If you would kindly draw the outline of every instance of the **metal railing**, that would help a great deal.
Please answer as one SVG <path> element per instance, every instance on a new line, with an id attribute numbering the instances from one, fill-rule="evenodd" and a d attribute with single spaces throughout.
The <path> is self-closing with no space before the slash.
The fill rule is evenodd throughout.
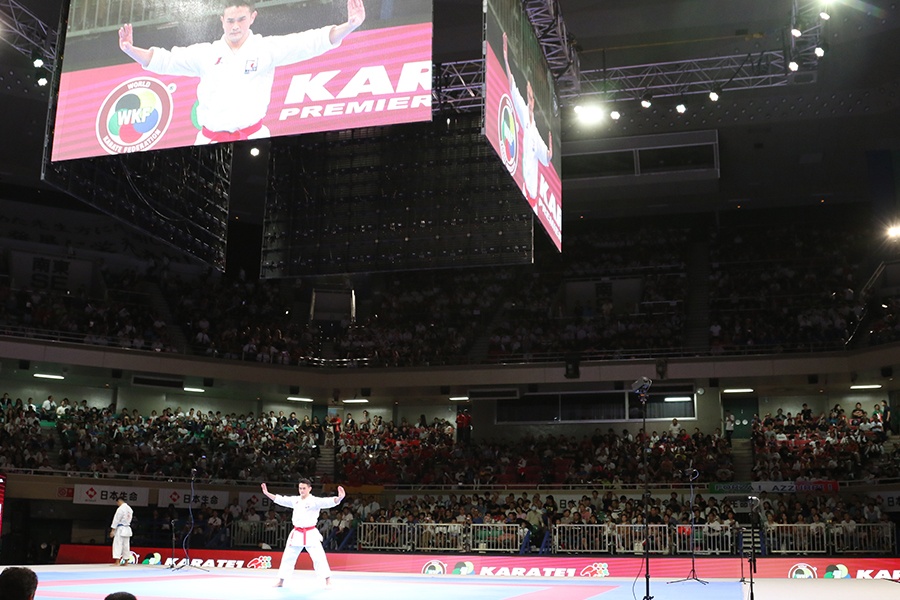
<path id="1" fill-rule="evenodd" d="M 471 524 L 471 548 L 473 552 L 519 552 L 528 532 L 527 528 L 514 524 Z"/>
<path id="2" fill-rule="evenodd" d="M 230 524 L 229 529 L 230 544 L 232 547 L 239 546 L 253 546 L 258 547 L 262 542 L 274 548 L 282 548 L 293 528 L 292 522 L 271 523 L 244 521 L 235 521 Z"/>
<path id="3" fill-rule="evenodd" d="M 358 550 L 367 550 L 409 551 L 412 547 L 411 540 L 416 538 L 411 533 L 411 527 L 405 523 L 370 523 L 364 522 L 359 525 L 357 533 Z"/>
<path id="4" fill-rule="evenodd" d="M 844 525 L 839 523 L 827 525 L 820 523 L 810 524 L 779 524 L 767 525 L 764 532 L 767 552 L 775 554 L 816 553 L 822 554 L 826 553 L 839 554 L 849 553 L 892 554 L 895 547 L 895 531 L 896 527 L 894 523 L 854 524 Z"/>
<path id="5" fill-rule="evenodd" d="M 598 524 L 560 524 L 553 527 L 553 553 L 610 553 L 610 539 L 607 526 Z"/>
<path id="6" fill-rule="evenodd" d="M 866 553 L 892 554 L 895 547 L 895 525 L 891 523 L 878 523 L 876 524 L 856 524 L 850 525 L 834 524 L 828 531 L 828 539 L 835 553 L 861 552 Z"/>
<path id="7" fill-rule="evenodd" d="M 724 554 L 731 554 L 736 546 L 735 540 L 738 529 L 722 527 L 721 525 L 679 525 L 674 528 L 674 551 L 678 554 L 688 554 L 693 553 L 699 555 Z"/>
<path id="8" fill-rule="evenodd" d="M 615 551 L 620 554 L 643 554 L 646 533 L 644 525 L 618 524 L 615 528 L 613 535 L 615 543 Z M 649 551 L 653 554 L 667 554 L 671 552 L 671 543 L 670 528 L 666 525 L 655 524 L 649 526 Z"/>
<path id="9" fill-rule="evenodd" d="M 341 549 L 369 552 L 443 552 L 456 554 L 498 552 L 509 553 L 598 554 L 643 555 L 646 527 L 632 524 L 556 524 L 547 531 L 548 542 L 533 550 L 528 529 L 517 524 L 405 523 L 369 523 L 358 525 Z M 838 555 L 855 553 L 893 555 L 895 548 L 895 523 L 832 525 L 823 527 L 818 524 L 770 525 L 760 532 L 766 554 L 787 555 L 826 554 Z M 740 527 L 729 528 L 706 524 L 702 525 L 651 525 L 649 530 L 650 552 L 654 554 L 685 555 L 736 555 L 739 551 Z M 258 547 L 262 542 L 277 550 L 281 550 L 292 530 L 291 522 L 276 523 L 236 521 L 215 536 L 215 547 Z M 162 537 L 155 542 L 167 541 L 171 530 L 159 531 Z M 145 539 L 151 532 L 137 532 Z"/>

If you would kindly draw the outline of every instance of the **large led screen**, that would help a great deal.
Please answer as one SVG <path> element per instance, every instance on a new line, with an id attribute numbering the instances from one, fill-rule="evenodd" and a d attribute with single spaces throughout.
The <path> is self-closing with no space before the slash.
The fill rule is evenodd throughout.
<path id="1" fill-rule="evenodd" d="M 561 177 L 561 150 L 559 106 L 554 80 L 520 0 L 486 0 L 485 25 L 485 57 L 486 79 L 485 108 L 485 134 L 556 246 L 561 250 L 562 238 Z"/>
<path id="2" fill-rule="evenodd" d="M 431 119 L 432 0 L 170 0 L 72 0 L 69 11 L 52 149 L 53 161 L 203 144 Z"/>

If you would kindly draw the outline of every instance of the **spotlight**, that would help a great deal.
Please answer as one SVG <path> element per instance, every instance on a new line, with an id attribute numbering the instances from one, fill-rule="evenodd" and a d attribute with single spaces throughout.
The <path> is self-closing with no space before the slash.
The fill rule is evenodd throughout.
<path id="1" fill-rule="evenodd" d="M 682 114 L 686 112 L 686 107 L 684 103 L 680 103 L 676 105 L 676 111 L 680 114 Z"/>
<path id="2" fill-rule="evenodd" d="M 791 71 L 796 72 L 799 68 L 799 64 L 795 61 L 791 61 L 788 66 Z"/>
<path id="3" fill-rule="evenodd" d="M 610 113 L 610 117 L 614 120 L 618 120 L 621 116 L 620 112 L 616 110 L 612 110 Z"/>
<path id="4" fill-rule="evenodd" d="M 255 148 L 251 148 L 250 152 L 251 156 L 255 157 L 259 155 L 260 154 L 260 150 L 258 148 L 254 147 Z"/>
<path id="5" fill-rule="evenodd" d="M 820 58 L 824 56 L 825 53 L 823 48 L 819 47 L 816 47 L 814 51 L 815 55 Z"/>
<path id="6" fill-rule="evenodd" d="M 37 84 L 42 87 L 47 85 L 48 81 L 46 77 L 41 77 L 37 80 Z"/>
<path id="7" fill-rule="evenodd" d="M 900 226 L 893 226 L 888 229 L 888 235 L 891 237 L 896 237 L 900 236 Z"/>
<path id="8" fill-rule="evenodd" d="M 642 97 L 641 102 L 641 106 L 645 108 L 650 108 L 651 104 L 652 97 L 652 93 L 646 92 Z"/>
<path id="9" fill-rule="evenodd" d="M 709 97 L 711 101 L 716 102 L 719 100 L 719 94 L 717 90 L 713 90 L 709 92 Z"/>
<path id="10" fill-rule="evenodd" d="M 44 66 L 44 62 L 42 58 L 38 58 L 34 59 L 33 64 L 35 68 L 41 68 Z"/>
<path id="11" fill-rule="evenodd" d="M 820 12 L 820 16 L 822 20 L 826 20 L 826 21 L 830 19 L 830 14 L 826 11 L 828 10 L 823 10 Z"/>
<path id="12" fill-rule="evenodd" d="M 587 123 L 592 123 L 600 121 L 603 117 L 603 113 L 600 107 L 590 105 L 586 106 L 576 105 L 574 111 L 578 115 L 580 120 Z"/>
<path id="13" fill-rule="evenodd" d="M 791 35 L 794 37 L 798 38 L 802 36 L 802 31 L 798 28 L 796 26 L 791 28 Z"/>

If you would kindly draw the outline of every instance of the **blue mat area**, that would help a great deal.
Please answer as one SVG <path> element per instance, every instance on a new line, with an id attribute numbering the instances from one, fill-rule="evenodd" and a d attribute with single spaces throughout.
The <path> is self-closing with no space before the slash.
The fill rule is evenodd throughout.
<path id="1" fill-rule="evenodd" d="M 272 587 L 276 580 L 275 571 L 239 572 L 227 570 L 204 572 L 197 570 L 174 571 L 158 567 L 130 567 L 83 570 L 40 570 L 37 600 L 103 600 L 107 594 L 117 591 L 129 591 L 140 600 L 260 600 L 333 599 L 395 600 L 407 598 L 426 598 L 430 600 L 459 600 L 462 595 L 467 600 L 641 600 L 645 591 L 645 580 L 522 578 L 489 579 L 482 577 L 400 575 L 334 572 L 332 589 L 325 589 L 323 581 L 310 572 L 299 572 L 282 588 Z M 651 580 L 651 593 L 655 600 L 743 600 L 742 585 L 737 582 L 711 581 L 706 586 L 694 581 L 671 583 L 661 580 Z"/>

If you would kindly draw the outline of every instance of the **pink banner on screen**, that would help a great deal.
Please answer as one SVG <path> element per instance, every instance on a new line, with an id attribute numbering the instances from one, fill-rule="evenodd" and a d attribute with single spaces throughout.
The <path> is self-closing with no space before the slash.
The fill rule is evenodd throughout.
<path id="1" fill-rule="evenodd" d="M 315 58 L 277 69 L 267 114 L 262 123 L 273 136 L 431 120 L 431 59 L 432 23 L 423 23 L 352 33 L 341 46 Z M 194 145 L 197 141 L 198 128 L 191 114 L 196 100 L 197 78 L 153 74 L 134 63 L 65 73 L 61 77 L 52 156 L 53 161 Z M 120 51 L 113 39 L 110 52 Z"/>
<path id="2" fill-rule="evenodd" d="M 545 164 L 528 154 L 524 141 L 525 129 L 521 120 L 517 115 L 510 91 L 510 82 L 504 67 L 499 62 L 489 44 L 486 54 L 486 72 L 485 129 L 488 140 L 500 157 L 557 248 L 561 250 L 561 227 L 562 223 L 561 192 L 561 178 L 551 162 Z M 529 167 L 524 163 L 529 160 L 537 163 L 537 177 L 532 176 L 530 181 L 526 181 L 526 172 Z M 524 95 L 525 81 L 519 82 L 520 94 Z M 552 146 L 547 138 L 542 141 Z"/>
<path id="3" fill-rule="evenodd" d="M 334 571 L 371 572 L 457 576 L 552 578 L 601 578 L 632 579 L 643 572 L 643 558 L 629 558 L 604 555 L 576 557 L 550 555 L 540 556 L 470 554 L 466 555 L 437 555 L 370 553 L 336 553 L 328 552 L 329 564 Z M 900 579 L 900 559 L 892 557 L 870 558 L 845 557 L 823 558 L 798 556 L 790 558 L 758 558 L 756 577 L 764 578 L 843 579 Z M 277 569 L 281 560 L 280 550 L 250 551 L 190 549 L 191 565 L 237 569 Z M 696 558 L 696 572 L 700 577 L 735 579 L 742 576 L 742 566 L 747 569 L 747 561 L 736 558 L 702 558 Z M 109 546 L 62 545 L 57 556 L 56 564 L 91 564 L 109 562 Z M 694 568 L 691 558 L 653 557 L 653 577 L 680 578 Z M 180 548 L 173 560 L 170 548 L 133 548 L 133 558 L 139 563 L 155 553 L 160 564 L 188 564 Z M 297 564 L 297 570 L 312 570 L 312 562 L 307 553 L 302 553 Z"/>

